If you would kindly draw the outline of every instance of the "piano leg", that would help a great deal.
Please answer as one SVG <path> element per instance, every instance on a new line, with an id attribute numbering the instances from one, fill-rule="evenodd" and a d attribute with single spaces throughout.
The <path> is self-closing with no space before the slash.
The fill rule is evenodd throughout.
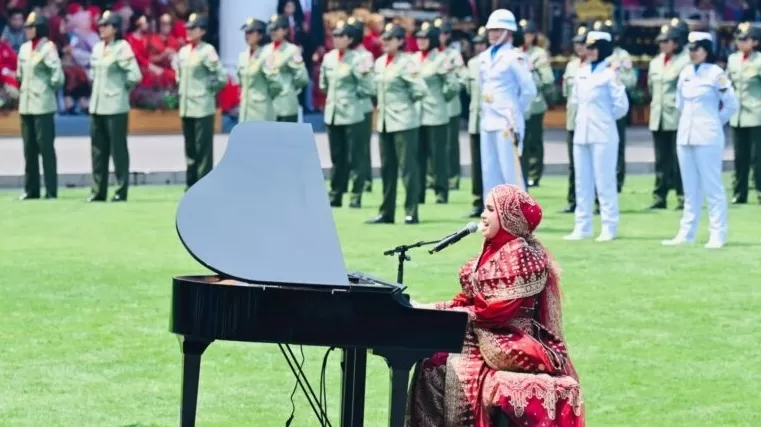
<path id="1" fill-rule="evenodd" d="M 366 370 L 367 350 L 363 348 L 343 348 L 342 377 L 342 389 L 341 418 L 340 423 L 341 427 L 363 427 L 365 395 Z"/>
<path id="2" fill-rule="evenodd" d="M 197 400 L 200 371 L 201 356 L 212 340 L 204 340 L 185 337 L 178 337 L 183 355 L 183 371 L 181 405 L 181 414 L 180 427 L 195 427 Z"/>
<path id="3" fill-rule="evenodd" d="M 413 351 L 407 351 L 392 349 L 382 349 L 373 349 L 373 354 L 383 357 L 386 361 L 390 369 L 390 398 L 389 421 L 389 427 L 404 427 L 408 394 L 409 378 L 409 374 L 412 366 L 420 360 L 431 355 L 431 352 Z"/>
<path id="4" fill-rule="evenodd" d="M 404 427 L 408 390 L 409 374 L 410 368 L 401 368 L 397 369 L 392 367 L 390 371 L 390 400 L 389 427 Z"/>

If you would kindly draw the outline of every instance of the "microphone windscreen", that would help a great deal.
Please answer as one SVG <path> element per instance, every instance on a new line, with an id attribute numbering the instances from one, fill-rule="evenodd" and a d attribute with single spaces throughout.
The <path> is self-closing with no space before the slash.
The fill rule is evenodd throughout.
<path id="1" fill-rule="evenodd" d="M 466 226 L 469 232 L 469 233 L 473 233 L 479 230 L 479 224 L 481 223 L 469 222 Z"/>

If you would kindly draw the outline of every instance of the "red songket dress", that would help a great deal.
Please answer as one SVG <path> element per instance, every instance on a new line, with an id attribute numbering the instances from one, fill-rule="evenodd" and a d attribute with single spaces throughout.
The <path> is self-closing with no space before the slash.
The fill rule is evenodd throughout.
<path id="1" fill-rule="evenodd" d="M 473 258 L 460 269 L 461 292 L 451 301 L 435 304 L 434 308 L 468 312 L 469 322 L 462 354 L 439 353 L 419 363 L 414 373 L 408 403 L 406 425 L 412 427 L 492 427 L 495 412 L 500 411 L 508 418 L 510 426 L 533 427 L 580 427 L 584 426 L 583 403 L 578 378 L 568 355 L 563 336 L 556 271 L 546 251 L 533 237 L 514 237 L 501 228 L 498 235 L 485 245 L 481 256 Z"/>

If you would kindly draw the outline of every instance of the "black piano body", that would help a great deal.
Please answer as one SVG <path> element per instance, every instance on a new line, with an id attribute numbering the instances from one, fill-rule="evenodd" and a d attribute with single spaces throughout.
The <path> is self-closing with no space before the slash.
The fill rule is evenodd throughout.
<path id="1" fill-rule="evenodd" d="M 177 216 L 177 233 L 189 253 L 200 263 L 218 274 L 173 277 L 170 331 L 179 336 L 183 358 L 183 379 L 180 423 L 182 427 L 194 426 L 201 357 L 207 346 L 215 340 L 267 343 L 278 343 L 288 361 L 283 345 L 303 345 L 341 348 L 343 352 L 341 427 L 363 426 L 366 361 L 367 350 L 384 358 L 391 371 L 389 426 L 403 426 L 410 368 L 415 362 L 436 352 L 461 352 L 467 320 L 466 313 L 413 308 L 404 286 L 360 273 L 347 274 L 329 205 L 311 129 L 308 125 L 285 123 L 246 123 L 234 127 L 224 157 L 213 171 L 190 188 L 181 201 Z M 298 166 L 289 173 L 282 172 L 282 164 Z M 281 206 L 275 212 L 261 207 Z M 253 188 L 248 195 L 241 192 L 244 187 Z M 279 182 L 274 192 L 272 182 Z"/>

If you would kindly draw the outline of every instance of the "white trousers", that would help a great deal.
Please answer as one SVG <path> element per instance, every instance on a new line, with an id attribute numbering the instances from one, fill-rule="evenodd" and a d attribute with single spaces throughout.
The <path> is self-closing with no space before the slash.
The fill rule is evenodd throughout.
<path id="1" fill-rule="evenodd" d="M 592 226 L 595 190 L 599 201 L 602 230 L 614 236 L 618 234 L 619 212 L 616 171 L 619 143 L 606 143 L 604 144 L 573 144 L 575 179 L 576 203 L 574 232 L 586 235 L 592 235 Z"/>
<path id="2" fill-rule="evenodd" d="M 505 135 L 503 131 L 481 131 L 480 145 L 481 149 L 481 157 L 484 198 L 485 202 L 490 191 L 495 187 L 501 184 L 514 184 L 525 190 L 522 172 L 520 165 L 517 149 L 512 141 Z"/>
<path id="3" fill-rule="evenodd" d="M 704 196 L 708 204 L 709 226 L 710 238 L 725 243 L 727 234 L 728 223 L 727 218 L 727 200 L 722 178 L 723 145 L 677 145 L 678 160 L 684 189 L 684 208 L 680 226 L 679 236 L 694 241 L 701 214 Z"/>

